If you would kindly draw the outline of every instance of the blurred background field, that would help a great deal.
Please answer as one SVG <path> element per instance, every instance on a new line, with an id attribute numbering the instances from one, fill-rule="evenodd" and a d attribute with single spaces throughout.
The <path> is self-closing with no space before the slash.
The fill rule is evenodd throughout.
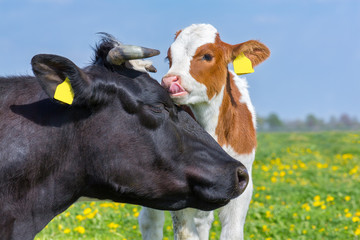
<path id="1" fill-rule="evenodd" d="M 258 138 L 258 149 L 253 170 L 254 188 L 253 198 L 245 227 L 245 239 L 285 240 L 290 239 L 294 240 L 317 239 L 360 239 L 360 132 L 318 132 L 316 133 L 259 133 Z M 36 236 L 35 240 L 66 239 L 118 239 L 123 240 L 142 239 L 137 220 L 141 207 L 133 205 L 109 202 L 78 202 L 56 218 L 40 233 Z M 164 239 L 173 239 L 173 233 L 170 215 L 167 211 L 164 229 Z M 221 225 L 216 215 L 210 235 L 210 239 L 219 239 Z"/>

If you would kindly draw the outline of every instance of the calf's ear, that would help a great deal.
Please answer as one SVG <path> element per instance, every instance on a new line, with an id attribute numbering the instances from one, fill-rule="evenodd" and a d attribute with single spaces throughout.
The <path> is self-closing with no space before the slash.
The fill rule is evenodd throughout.
<path id="1" fill-rule="evenodd" d="M 235 45 L 232 46 L 232 60 L 233 60 L 237 57 L 243 53 L 251 62 L 252 63 L 252 67 L 254 67 L 266 60 L 270 55 L 270 51 L 265 45 L 258 41 L 254 40 L 251 40 L 246 42 Z"/>
<path id="2" fill-rule="evenodd" d="M 57 99 L 59 101 L 70 105 L 77 102 L 76 100 L 80 98 L 84 93 L 85 89 L 90 85 L 90 81 L 86 74 L 71 61 L 68 59 L 60 56 L 47 54 L 40 54 L 33 57 L 31 61 L 32 68 L 35 75 L 43 89 L 47 94 L 51 98 Z"/>

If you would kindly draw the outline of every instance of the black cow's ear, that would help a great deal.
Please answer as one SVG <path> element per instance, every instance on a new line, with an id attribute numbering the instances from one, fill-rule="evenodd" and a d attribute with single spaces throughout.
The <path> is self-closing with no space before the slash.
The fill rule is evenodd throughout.
<path id="1" fill-rule="evenodd" d="M 68 59 L 60 56 L 47 54 L 40 54 L 33 57 L 31 61 L 33 71 L 43 89 L 49 97 L 70 105 L 74 103 L 76 103 L 76 99 L 81 97 L 89 86 L 90 85 L 90 81 L 87 75 L 71 61 Z"/>

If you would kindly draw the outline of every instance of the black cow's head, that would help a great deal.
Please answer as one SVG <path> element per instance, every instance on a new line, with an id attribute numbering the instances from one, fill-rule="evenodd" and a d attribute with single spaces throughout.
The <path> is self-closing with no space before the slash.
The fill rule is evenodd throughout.
<path id="1" fill-rule="evenodd" d="M 63 114 L 76 114 L 76 112 L 88 112 L 82 117 L 67 116 L 66 119 L 74 119 L 74 129 L 68 135 L 78 154 L 74 161 L 81 170 L 76 180 L 84 183 L 82 188 L 79 195 L 143 205 L 154 208 L 172 210 L 191 207 L 207 210 L 218 208 L 243 192 L 247 184 L 248 176 L 244 166 L 227 155 L 211 136 L 206 133 L 187 113 L 174 105 L 167 93 L 159 84 L 146 73 L 132 69 L 129 64 L 126 50 L 119 48 L 120 44 L 111 38 L 105 38 L 97 48 L 94 63 L 82 70 L 69 59 L 54 55 L 36 55 L 32 60 L 33 70 L 42 87 L 51 99 L 64 79 L 70 82 L 74 99 Z M 134 51 L 145 52 L 145 55 L 137 54 L 140 58 L 156 54 L 156 51 L 140 49 Z"/>

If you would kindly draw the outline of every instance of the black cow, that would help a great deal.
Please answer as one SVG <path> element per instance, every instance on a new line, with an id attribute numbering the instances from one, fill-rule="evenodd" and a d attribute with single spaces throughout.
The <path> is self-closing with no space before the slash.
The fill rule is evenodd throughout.
<path id="1" fill-rule="evenodd" d="M 146 73 L 136 70 L 128 60 L 132 58 L 142 58 L 158 54 L 158 51 L 122 45 L 110 37 L 104 37 L 100 45 L 96 47 L 94 62 L 82 70 L 68 59 L 54 55 L 36 55 L 31 62 L 35 77 L 29 76 L 0 78 L 0 239 L 31 239 L 54 217 L 66 209 L 81 196 L 142 205 L 163 210 L 174 210 L 189 207 L 210 210 L 223 206 L 246 189 L 248 178 L 247 172 L 243 165 L 229 157 L 205 131 L 185 112 L 173 104 L 165 90 Z M 71 105 L 65 104 L 53 99 L 59 85 L 70 80 Z"/>

